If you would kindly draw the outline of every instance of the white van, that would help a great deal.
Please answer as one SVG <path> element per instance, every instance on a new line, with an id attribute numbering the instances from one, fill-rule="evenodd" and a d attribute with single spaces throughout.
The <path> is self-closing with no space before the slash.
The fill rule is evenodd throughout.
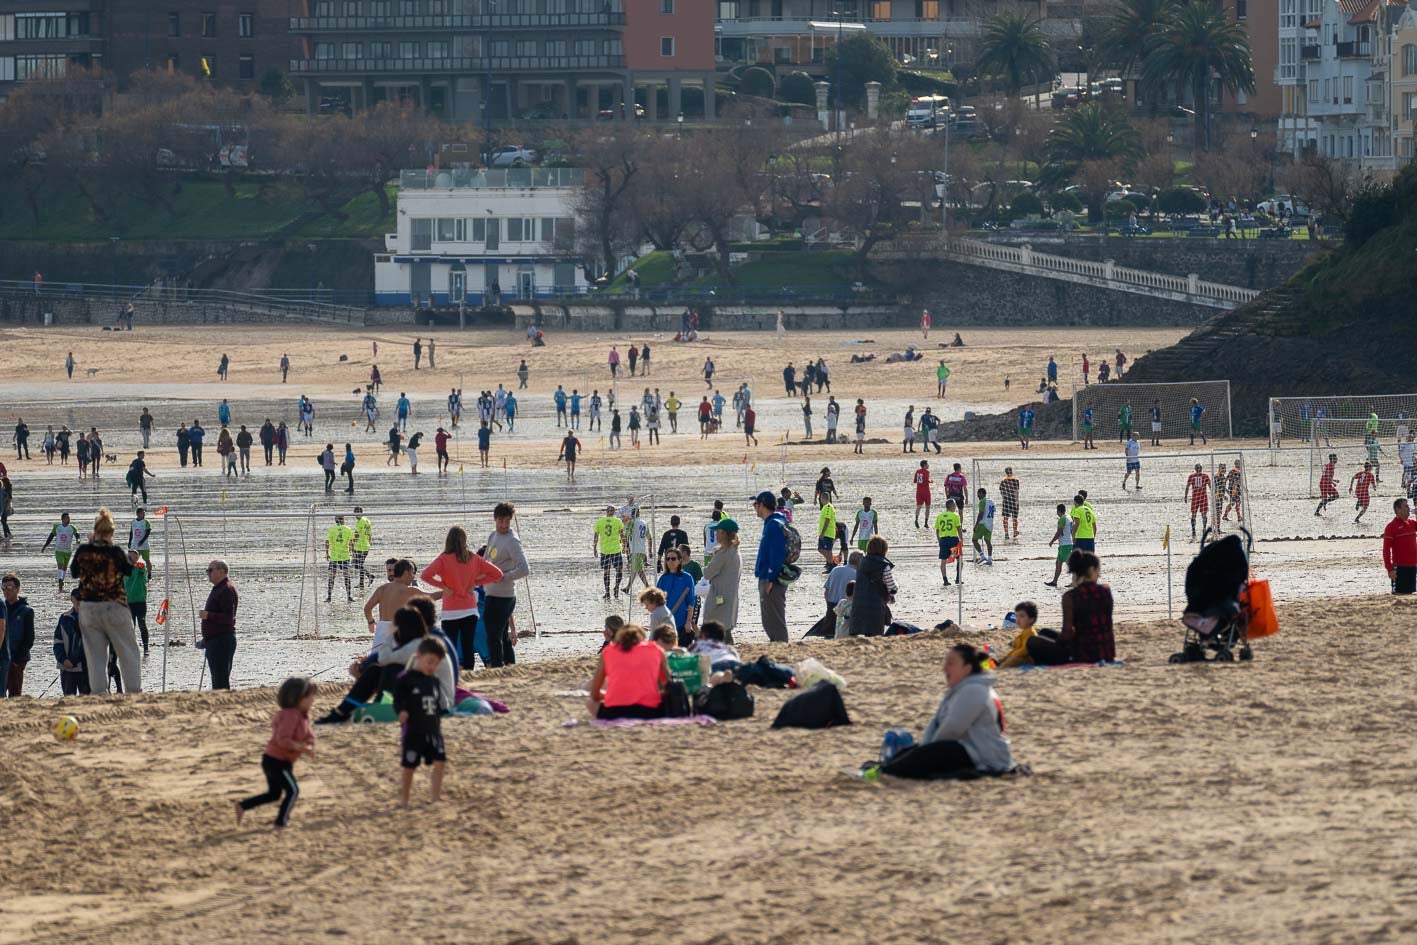
<path id="1" fill-rule="evenodd" d="M 934 127 L 947 121 L 950 113 L 950 100 L 948 96 L 937 95 L 912 98 L 906 114 L 907 126 L 914 128 Z"/>

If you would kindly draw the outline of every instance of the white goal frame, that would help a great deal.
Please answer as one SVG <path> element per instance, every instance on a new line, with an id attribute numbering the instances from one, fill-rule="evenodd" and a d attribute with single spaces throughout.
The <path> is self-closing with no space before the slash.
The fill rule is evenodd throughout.
<path id="1" fill-rule="evenodd" d="M 1233 417 L 1230 382 L 1227 378 L 1181 382 L 1135 383 L 1123 382 L 1109 382 L 1105 384 L 1093 384 L 1074 388 L 1072 399 L 1072 440 L 1077 443 L 1081 438 L 1083 403 L 1084 395 L 1093 390 L 1125 392 L 1134 391 L 1140 394 L 1171 388 L 1194 388 L 1199 385 L 1224 385 L 1225 419 L 1224 439 L 1233 439 Z M 1149 405 L 1141 403 L 1134 405 L 1133 423 L 1139 439 L 1146 439 L 1150 432 L 1149 418 L 1146 413 Z M 1166 435 L 1174 438 L 1176 434 L 1174 429 Z M 1189 427 L 1189 417 L 1184 423 Z"/>

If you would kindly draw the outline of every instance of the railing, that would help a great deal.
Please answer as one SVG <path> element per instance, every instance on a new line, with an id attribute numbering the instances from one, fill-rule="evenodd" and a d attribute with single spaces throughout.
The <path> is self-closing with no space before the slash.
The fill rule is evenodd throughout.
<path id="1" fill-rule="evenodd" d="M 144 286 L 59 282 L 43 282 L 37 286 L 31 280 L 0 280 L 0 295 L 13 298 L 19 296 L 58 301 L 110 302 L 120 306 L 131 302 L 140 309 L 144 303 L 171 305 L 217 305 L 274 315 L 339 322 L 363 323 L 364 309 L 321 300 L 318 294 L 327 290 L 270 290 L 266 292 L 244 292 L 216 289 L 196 289 L 158 284 Z"/>
<path id="2" fill-rule="evenodd" d="M 781 288 L 751 287 L 656 287 L 631 290 L 626 288 L 608 289 L 589 287 L 551 289 L 549 297 L 568 303 L 581 301 L 591 305 L 612 302 L 633 305 L 679 306 L 683 305 L 752 306 L 828 305 L 840 307 L 895 304 L 899 298 L 895 293 L 872 288 L 792 287 Z"/>
<path id="3" fill-rule="evenodd" d="M 430 172 L 423 170 L 404 170 L 400 172 L 399 185 L 402 190 L 489 189 L 577 188 L 584 182 L 584 170 L 580 168 L 524 167 L 499 169 L 441 169 Z"/>
<path id="4" fill-rule="evenodd" d="M 564 29 L 575 28 L 618 28 L 624 25 L 624 14 L 616 12 L 540 14 L 480 14 L 290 17 L 289 28 L 292 33 L 369 31 L 432 30 Z"/>
<path id="5" fill-rule="evenodd" d="M 1300 60 L 1307 60 L 1316 61 L 1320 59 L 1320 48 L 1318 44 L 1312 45 L 1302 45 L 1300 48 Z"/>
<path id="6" fill-rule="evenodd" d="M 1342 58 L 1357 58 L 1370 57 L 1372 53 L 1371 42 L 1364 42 L 1351 41 L 1337 43 L 1337 57 Z"/>
<path id="7" fill-rule="evenodd" d="M 357 72 L 408 73 L 492 72 L 567 71 L 622 68 L 623 56 L 572 56 L 568 57 L 483 57 L 344 59 L 302 59 L 290 60 L 290 71 L 294 73 L 353 73 Z"/>

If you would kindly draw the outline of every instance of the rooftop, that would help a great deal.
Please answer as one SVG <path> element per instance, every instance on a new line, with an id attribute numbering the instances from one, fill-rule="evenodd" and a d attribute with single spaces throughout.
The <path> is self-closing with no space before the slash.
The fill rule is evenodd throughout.
<path id="1" fill-rule="evenodd" d="M 432 170 L 401 170 L 398 183 L 401 190 L 509 189 L 520 190 L 543 188 L 564 188 L 579 187 L 584 181 L 584 172 L 581 168 L 558 167 L 524 167 L 520 168 L 443 168 Z"/>

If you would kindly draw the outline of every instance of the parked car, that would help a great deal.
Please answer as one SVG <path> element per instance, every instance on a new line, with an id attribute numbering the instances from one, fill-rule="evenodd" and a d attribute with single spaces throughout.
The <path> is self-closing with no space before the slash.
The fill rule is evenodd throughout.
<path id="1" fill-rule="evenodd" d="M 597 114 L 598 119 L 603 120 L 615 120 L 622 117 L 622 112 L 619 106 L 613 108 L 601 109 Z M 634 119 L 642 119 L 646 116 L 646 111 L 643 105 L 636 104 L 634 107 Z"/>
<path id="2" fill-rule="evenodd" d="M 1080 105 L 1086 97 L 1086 92 L 1081 88 L 1074 86 L 1063 86 L 1054 91 L 1052 97 L 1052 109 L 1059 110 Z"/>
<path id="3" fill-rule="evenodd" d="M 508 145 L 492 149 L 488 156 L 487 165 L 493 167 L 521 167 L 536 163 L 538 154 L 533 150 L 514 145 Z"/>
<path id="4" fill-rule="evenodd" d="M 1269 197 L 1257 204 L 1256 209 L 1274 217 L 1279 216 L 1279 209 L 1282 204 L 1289 213 L 1295 213 L 1305 216 L 1312 214 L 1310 208 L 1302 201 L 1288 194 L 1282 194 Z"/>

